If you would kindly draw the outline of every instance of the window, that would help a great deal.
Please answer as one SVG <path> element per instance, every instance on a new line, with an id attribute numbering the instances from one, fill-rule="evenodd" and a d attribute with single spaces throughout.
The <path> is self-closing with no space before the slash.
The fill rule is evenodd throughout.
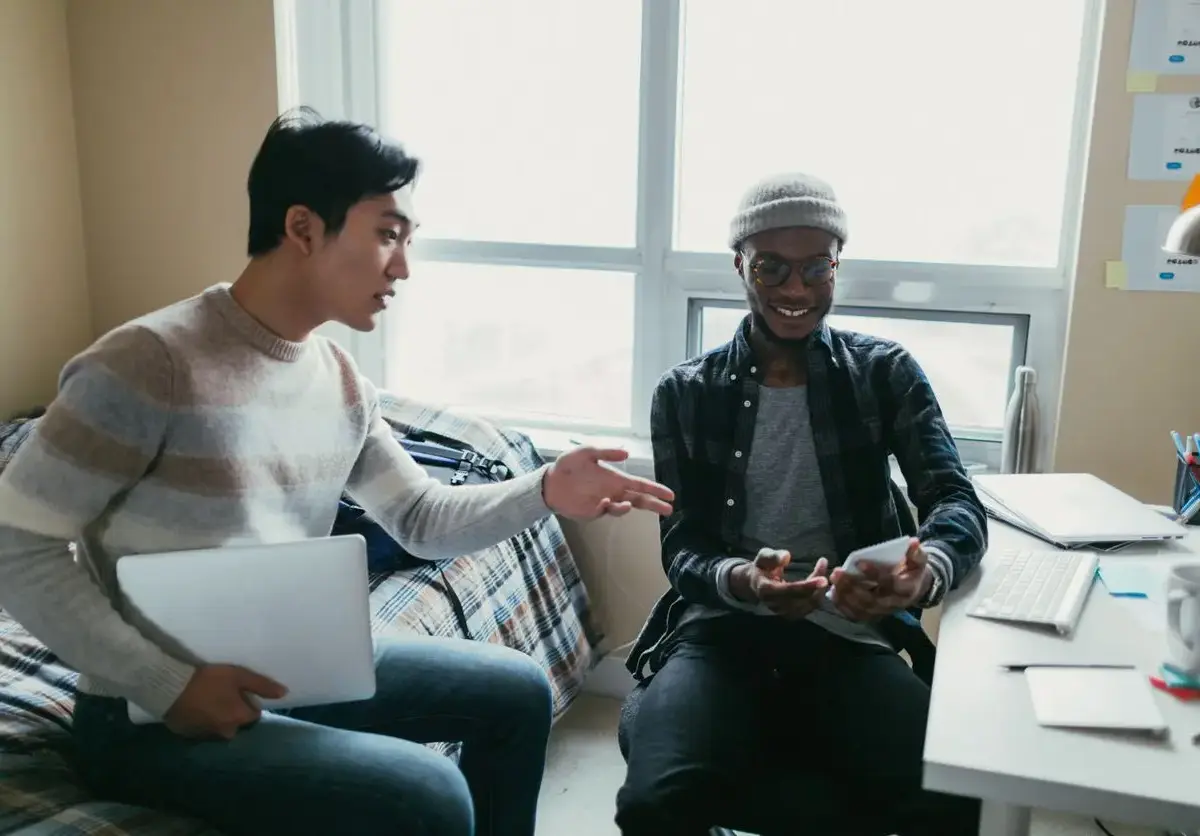
<path id="1" fill-rule="evenodd" d="M 898 312 L 886 313 L 878 309 L 839 308 L 828 317 L 831 327 L 870 334 L 892 340 L 904 346 L 921 366 L 937 395 L 947 422 L 962 431 L 999 430 L 1003 425 L 1009 391 L 1016 367 L 1024 361 L 1026 318 L 983 315 L 972 316 L 950 312 L 924 312 L 914 315 Z M 744 306 L 707 302 L 695 306 L 692 319 L 692 342 L 694 355 L 709 350 L 729 341 L 745 314 Z"/>
<path id="2" fill-rule="evenodd" d="M 959 0 L 910 0 L 890 3 L 873 0 L 739 0 L 736 4 L 697 1 L 684 6 L 677 244 L 683 250 L 721 251 L 730 210 L 747 184 L 766 172 L 804 168 L 832 183 L 851 218 L 850 259 L 1056 267 L 1059 259 L 1085 3 L 1074 0 L 1016 0 L 984 6 Z"/>
<path id="3" fill-rule="evenodd" d="M 913 0 L 902 4 L 863 0 L 741 0 L 737 3 L 673 0 L 564 3 L 559 0 L 334 0 L 294 4 L 298 98 L 324 112 L 378 124 L 426 161 L 416 198 L 422 217 L 412 278 L 376 333 L 346 336 L 366 372 L 406 395 L 454 404 L 519 425 L 644 434 L 653 386 L 666 368 L 731 333 L 744 296 L 725 245 L 725 228 L 741 191 L 760 175 L 803 169 L 832 182 L 850 216 L 851 234 L 839 273 L 834 324 L 890 337 L 904 344 L 925 367 L 960 443 L 996 446 L 1014 363 L 1037 367 L 1045 415 L 1054 415 L 1098 35 L 1099 0 L 1015 0 L 982 8 L 955 0 Z"/>
<path id="4" fill-rule="evenodd" d="M 420 185 L 421 237 L 459 240 L 632 247 L 635 243 L 640 35 L 641 14 L 638 2 L 566 3 L 555 0 L 481 3 L 476 0 L 381 0 L 380 5 L 380 126 L 389 134 L 399 138 L 426 162 Z"/>
<path id="5" fill-rule="evenodd" d="M 389 387 L 401 392 L 419 392 L 423 398 L 483 412 L 498 412 L 524 422 L 569 421 L 622 425 L 631 411 L 629 382 L 633 358 L 633 276 L 629 274 L 598 274 L 594 271 L 434 262 L 420 266 L 420 277 L 405 285 L 388 328 Z"/>

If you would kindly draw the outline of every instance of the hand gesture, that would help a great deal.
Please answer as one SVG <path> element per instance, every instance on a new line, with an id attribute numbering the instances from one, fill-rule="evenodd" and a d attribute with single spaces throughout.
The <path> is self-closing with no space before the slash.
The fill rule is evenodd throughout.
<path id="1" fill-rule="evenodd" d="M 832 572 L 833 600 L 836 606 L 850 618 L 861 621 L 874 620 L 912 606 L 926 594 L 932 579 L 928 565 L 928 557 L 917 540 L 912 538 L 903 562 L 893 568 L 871 563 L 860 563 L 861 574 L 851 574 L 838 567 Z"/>
<path id="2" fill-rule="evenodd" d="M 824 558 L 819 559 L 808 577 L 803 581 L 785 581 L 784 570 L 791 560 L 789 552 L 772 549 L 761 549 L 753 562 L 739 566 L 731 572 L 730 583 L 734 596 L 747 602 L 763 604 L 774 614 L 789 620 L 797 620 L 805 617 L 819 606 L 821 596 L 825 594 L 829 581 L 825 575 L 829 562 Z"/>
<path id="3" fill-rule="evenodd" d="M 277 700 L 286 694 L 286 688 L 273 680 L 237 666 L 216 664 L 199 667 L 193 675 L 184 690 L 165 714 L 164 721 L 167 727 L 176 734 L 191 738 L 217 737 L 231 740 L 241 728 L 258 720 L 262 710 L 252 701 L 254 696 Z"/>
<path id="4" fill-rule="evenodd" d="M 543 497 L 550 510 L 565 517 L 582 520 L 593 519 L 602 515 L 621 516 L 636 507 L 666 516 L 672 512 L 673 491 L 659 483 L 627 474 L 611 466 L 608 462 L 620 462 L 628 458 L 628 452 L 620 449 L 598 449 L 590 447 L 579 447 L 561 455 L 546 473 L 543 483 Z"/>

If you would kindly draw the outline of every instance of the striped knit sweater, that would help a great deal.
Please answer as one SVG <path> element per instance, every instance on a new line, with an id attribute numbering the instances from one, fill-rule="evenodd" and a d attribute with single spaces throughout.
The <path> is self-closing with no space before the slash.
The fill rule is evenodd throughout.
<path id="1" fill-rule="evenodd" d="M 132 612 L 123 612 L 115 581 L 115 561 L 123 555 L 254 542 L 277 542 L 329 535 L 341 493 L 347 491 L 413 554 L 432 560 L 482 549 L 519 532 L 549 513 L 541 494 L 542 470 L 496 485 L 451 489 L 432 479 L 407 455 L 380 415 L 376 392 L 337 345 L 317 335 L 299 343 L 282 340 L 251 318 L 223 285 L 115 329 L 65 366 L 58 395 L 35 432 L 0 476 L 0 605 L 81 674 L 81 691 L 127 698 L 158 715 L 166 711 L 184 689 L 198 661 L 168 653 L 169 642 Z"/>

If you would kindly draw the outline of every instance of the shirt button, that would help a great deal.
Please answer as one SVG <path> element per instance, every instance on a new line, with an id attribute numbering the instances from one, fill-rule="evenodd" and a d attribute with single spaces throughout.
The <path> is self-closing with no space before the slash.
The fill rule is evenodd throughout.
<path id="1" fill-rule="evenodd" d="M 734 499 L 730 498 L 728 499 L 727 500 L 727 506 L 733 507 L 735 503 Z"/>
<path id="2" fill-rule="evenodd" d="M 750 369 L 750 372 L 753 374 L 757 372 L 757 368 L 754 366 L 753 365 Z"/>
<path id="3" fill-rule="evenodd" d="M 737 375 L 735 374 L 731 374 L 730 378 L 731 380 L 735 380 L 737 379 Z"/>
<path id="4" fill-rule="evenodd" d="M 745 402 L 744 400 L 744 407 L 748 407 L 747 408 L 751 406 L 751 402 L 750 400 L 746 400 Z"/>
<path id="5" fill-rule="evenodd" d="M 743 454 L 742 451 L 738 450 L 734 452 L 735 459 L 736 458 L 741 458 Z"/>

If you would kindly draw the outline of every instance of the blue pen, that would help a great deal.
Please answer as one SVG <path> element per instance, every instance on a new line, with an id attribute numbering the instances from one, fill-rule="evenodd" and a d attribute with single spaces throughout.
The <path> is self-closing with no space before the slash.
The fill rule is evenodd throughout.
<path id="1" fill-rule="evenodd" d="M 1172 430 L 1170 433 L 1177 450 L 1178 457 L 1181 459 L 1186 459 L 1186 454 L 1185 447 L 1181 435 L 1176 431 Z"/>
<path id="2" fill-rule="evenodd" d="M 1176 519 L 1176 523 L 1189 524 L 1191 520 L 1200 510 L 1200 493 L 1193 496 L 1185 503 Z"/>

